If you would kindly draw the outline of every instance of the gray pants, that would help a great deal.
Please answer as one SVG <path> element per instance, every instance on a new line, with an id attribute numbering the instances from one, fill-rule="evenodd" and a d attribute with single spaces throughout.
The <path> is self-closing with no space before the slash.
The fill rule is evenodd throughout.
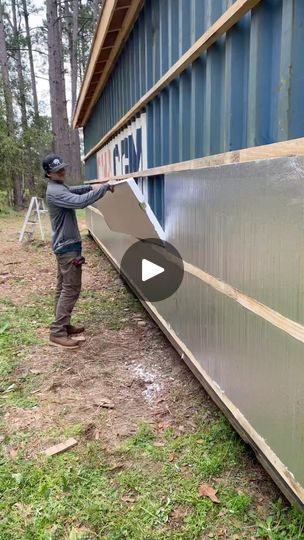
<path id="1" fill-rule="evenodd" d="M 58 337 L 67 336 L 67 327 L 70 323 L 72 311 L 79 296 L 81 291 L 82 266 L 74 266 L 73 261 L 80 253 L 78 252 L 70 252 L 59 255 L 56 255 L 57 261 L 57 283 L 55 297 L 55 319 L 50 328 L 50 334 Z"/>

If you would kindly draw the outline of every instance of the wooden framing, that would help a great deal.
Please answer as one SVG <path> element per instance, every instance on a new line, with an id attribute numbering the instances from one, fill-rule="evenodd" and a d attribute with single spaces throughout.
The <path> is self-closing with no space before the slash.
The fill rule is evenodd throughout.
<path id="1" fill-rule="evenodd" d="M 145 170 L 124 175 L 116 176 L 100 180 L 96 179 L 89 183 L 99 183 L 106 182 L 110 180 L 122 180 L 130 178 L 137 178 L 162 175 L 171 173 L 204 168 L 236 163 L 242 163 L 259 160 L 283 157 L 289 157 L 299 155 L 304 155 L 304 137 L 297 139 L 239 150 L 205 157 Z"/>
<path id="2" fill-rule="evenodd" d="M 249 11 L 257 5 L 261 0 L 236 0 L 232 5 L 186 52 L 160 79 L 114 126 L 86 155 L 84 158 L 86 160 L 97 151 L 111 138 L 149 102 L 176 78 L 205 51 L 233 26 Z M 80 126 L 77 122 L 77 112 L 76 110 L 74 126 Z M 95 98 L 97 94 L 97 88 L 94 94 Z M 81 94 L 84 100 L 83 92 Z"/>
<path id="3" fill-rule="evenodd" d="M 103 12 L 98 24 L 86 73 L 80 92 L 74 115 L 73 126 L 75 128 L 85 125 L 89 116 L 113 69 L 120 51 L 132 28 L 144 1 L 142 0 L 130 0 L 122 6 L 119 5 L 119 0 L 106 0 Z M 100 71 L 98 59 L 101 51 L 106 49 L 110 50 L 110 54 L 107 58 L 104 68 Z M 120 27 L 116 23 L 112 29 L 110 26 L 111 22 L 115 20 L 115 15 L 122 10 L 126 10 L 126 14 Z M 107 39 L 113 35 L 113 44 L 109 46 L 102 46 L 107 43 Z M 100 75 L 97 82 L 92 81 L 93 77 L 98 74 Z M 96 85 L 90 95 L 89 90 L 92 85 Z"/>

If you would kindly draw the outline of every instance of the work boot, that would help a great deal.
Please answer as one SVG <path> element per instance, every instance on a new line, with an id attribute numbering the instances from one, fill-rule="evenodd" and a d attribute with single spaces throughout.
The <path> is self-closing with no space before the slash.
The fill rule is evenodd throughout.
<path id="1" fill-rule="evenodd" d="M 81 343 L 86 341 L 86 337 L 82 335 L 77 334 L 75 335 L 71 335 L 68 337 L 74 341 L 74 342 Z"/>
<path id="2" fill-rule="evenodd" d="M 82 325 L 82 327 L 76 327 L 72 325 L 69 325 L 66 327 L 68 335 L 77 335 L 82 333 L 86 330 L 85 329 Z"/>
<path id="3" fill-rule="evenodd" d="M 70 337 L 66 336 L 58 336 L 50 335 L 50 340 L 51 344 L 58 347 L 62 347 L 68 349 L 74 349 L 79 348 L 79 344 L 78 342 L 71 339 Z"/>

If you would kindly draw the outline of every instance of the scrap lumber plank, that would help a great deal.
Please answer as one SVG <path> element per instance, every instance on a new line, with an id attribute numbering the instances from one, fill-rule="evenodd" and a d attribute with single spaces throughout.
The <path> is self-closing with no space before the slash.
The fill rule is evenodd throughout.
<path id="1" fill-rule="evenodd" d="M 63 452 L 72 448 L 78 444 L 77 440 L 73 438 L 70 438 L 65 441 L 56 445 L 50 447 L 44 451 L 45 455 L 49 457 L 55 455 L 59 454 Z"/>

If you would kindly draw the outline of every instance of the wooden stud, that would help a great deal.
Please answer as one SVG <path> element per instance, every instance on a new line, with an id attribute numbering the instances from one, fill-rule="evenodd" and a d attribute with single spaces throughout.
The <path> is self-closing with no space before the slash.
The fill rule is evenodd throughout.
<path id="1" fill-rule="evenodd" d="M 118 5 L 116 9 L 116 11 L 123 10 L 125 10 L 129 8 L 131 4 L 130 3 L 129 1 L 124 3 L 121 4 L 123 5 L 119 5 L 120 1 L 121 0 L 118 0 Z"/>
<path id="2" fill-rule="evenodd" d="M 117 33 L 120 32 L 121 28 L 113 28 L 112 30 L 112 28 L 108 31 L 108 35 L 113 33 Z"/>

